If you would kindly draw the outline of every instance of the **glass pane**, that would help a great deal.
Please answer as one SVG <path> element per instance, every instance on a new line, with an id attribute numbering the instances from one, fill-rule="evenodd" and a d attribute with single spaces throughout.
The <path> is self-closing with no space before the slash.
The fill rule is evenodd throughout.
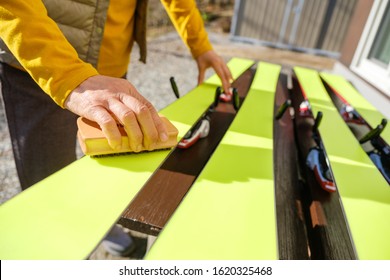
<path id="1" fill-rule="evenodd" d="M 390 62 L 390 3 L 386 6 L 386 10 L 379 28 L 375 39 L 369 55 L 369 59 L 373 61 L 377 62 L 382 65 L 386 68 Z"/>

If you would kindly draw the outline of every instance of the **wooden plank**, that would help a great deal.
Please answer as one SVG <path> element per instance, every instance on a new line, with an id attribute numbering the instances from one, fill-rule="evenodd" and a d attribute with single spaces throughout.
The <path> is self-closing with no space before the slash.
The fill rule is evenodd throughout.
<path id="1" fill-rule="evenodd" d="M 151 153 L 143 153 L 124 156 L 101 158 L 95 159 L 88 157 L 84 157 L 21 193 L 0 206 L 0 218 L 2 230 L 0 232 L 0 259 L 85 259 L 97 246 L 120 216 L 122 212 L 154 171 L 168 155 L 170 151 L 155 151 Z M 216 85 L 211 83 L 204 83 L 160 112 L 171 120 L 179 130 L 179 135 L 183 136 L 209 105 L 213 99 Z M 232 59 L 228 64 L 235 79 L 251 65 L 253 61 L 242 59 Z M 218 77 L 211 80 L 219 81 Z"/>
<path id="2" fill-rule="evenodd" d="M 323 118 L 319 129 L 324 146 L 326 150 L 337 186 L 346 219 L 348 222 L 349 230 L 357 255 L 359 259 L 390 259 L 390 253 L 390 224 L 388 218 L 390 214 L 390 190 L 388 184 L 369 158 L 338 113 L 325 89 L 317 72 L 312 70 L 295 66 L 294 70 L 300 82 L 302 88 L 311 104 L 314 115 L 319 111 L 323 111 Z"/>
<path id="3" fill-rule="evenodd" d="M 278 259 L 276 226 L 275 201 L 273 167 L 273 114 L 275 90 L 281 66 L 261 62 L 258 67 L 256 74 L 247 97 L 231 126 L 206 166 L 182 202 L 158 237 L 145 259 Z"/>

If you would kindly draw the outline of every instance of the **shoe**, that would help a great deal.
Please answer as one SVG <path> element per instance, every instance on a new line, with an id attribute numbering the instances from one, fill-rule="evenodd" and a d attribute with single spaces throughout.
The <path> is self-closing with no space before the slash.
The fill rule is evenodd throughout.
<path id="1" fill-rule="evenodd" d="M 116 225 L 115 225 L 105 238 L 102 243 L 103 246 L 107 252 L 114 256 L 127 257 L 134 251 L 136 246 L 135 245 L 134 241 L 130 235 L 123 230 L 120 226 Z"/>

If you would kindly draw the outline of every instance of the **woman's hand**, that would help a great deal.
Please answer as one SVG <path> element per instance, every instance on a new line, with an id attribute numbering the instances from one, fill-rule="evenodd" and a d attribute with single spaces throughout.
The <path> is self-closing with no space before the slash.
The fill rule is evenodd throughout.
<path id="1" fill-rule="evenodd" d="M 99 124 L 111 147 L 117 150 L 121 148 L 121 135 L 117 126 L 117 122 L 123 125 L 129 139 L 129 144 L 132 149 L 137 152 L 141 150 L 143 146 L 147 149 L 153 149 L 157 142 L 161 141 L 165 142 L 168 138 L 167 131 L 156 110 L 135 88 L 130 82 L 124 79 L 98 75 L 90 77 L 73 90 L 64 103 L 65 108 L 76 114 L 84 117 Z"/>
<path id="2" fill-rule="evenodd" d="M 230 91 L 231 83 L 233 80 L 232 75 L 229 69 L 223 59 L 219 56 L 212 50 L 206 52 L 199 56 L 195 59 L 197 63 L 199 73 L 198 78 L 198 84 L 201 84 L 204 80 L 206 70 L 210 67 L 212 67 L 221 80 L 223 89 L 225 93 L 230 94 L 232 93 Z"/>

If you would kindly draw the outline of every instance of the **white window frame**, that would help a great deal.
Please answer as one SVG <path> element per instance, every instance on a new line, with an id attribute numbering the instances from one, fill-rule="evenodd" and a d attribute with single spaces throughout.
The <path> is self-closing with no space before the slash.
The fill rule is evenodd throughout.
<path id="1" fill-rule="evenodd" d="M 351 70 L 373 85 L 390 97 L 390 62 L 386 69 L 368 59 L 369 54 L 379 28 L 387 6 L 390 0 L 375 0 L 370 13 L 351 64 Z"/>

